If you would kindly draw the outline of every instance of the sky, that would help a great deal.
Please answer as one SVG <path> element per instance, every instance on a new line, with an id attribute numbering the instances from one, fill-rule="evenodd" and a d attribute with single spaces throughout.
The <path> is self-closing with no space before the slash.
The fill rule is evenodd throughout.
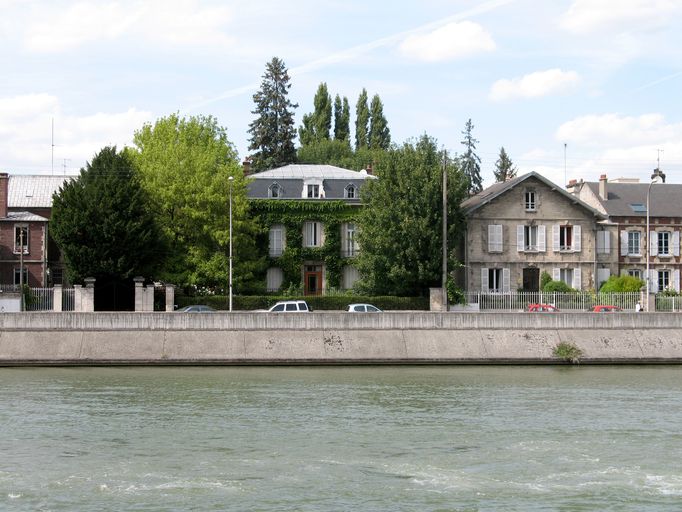
<path id="1" fill-rule="evenodd" d="M 300 106 L 295 110 L 296 126 L 312 108 L 317 85 L 325 81 L 331 94 L 349 98 L 353 125 L 356 101 L 363 87 L 381 97 L 393 142 L 399 144 L 427 133 L 452 153 L 463 153 L 462 132 L 468 119 L 472 119 L 484 185 L 491 185 L 500 147 L 504 147 L 521 174 L 535 170 L 560 185 L 571 179 L 598 180 L 600 175 L 648 180 L 659 160 L 668 182 L 682 183 L 682 57 L 682 0 L 427 0 L 412 1 L 308 0 L 230 0 L 69 1 L 0 0 L 0 171 L 15 174 L 75 173 L 105 145 L 131 146 L 134 133 L 146 123 L 176 112 L 183 116 L 212 115 L 224 126 L 241 159 L 248 155 L 248 125 L 255 119 L 253 97 L 259 86 L 267 63 L 276 55 L 285 62 L 291 76 L 290 100 Z"/>

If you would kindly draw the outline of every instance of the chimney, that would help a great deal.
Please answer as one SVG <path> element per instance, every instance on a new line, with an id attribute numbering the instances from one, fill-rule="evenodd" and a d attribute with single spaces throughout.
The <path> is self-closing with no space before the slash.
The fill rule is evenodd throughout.
<path id="1" fill-rule="evenodd" d="M 656 178 L 656 177 L 660 177 L 662 183 L 666 183 L 665 182 L 666 175 L 658 168 L 655 168 L 651 177 L 652 180 Z"/>
<path id="2" fill-rule="evenodd" d="M 370 164 L 367 164 L 366 168 L 366 172 L 368 175 L 372 175 L 373 173 L 372 166 L 371 162 Z"/>
<path id="3" fill-rule="evenodd" d="M 0 218 L 6 218 L 8 213 L 8 189 L 9 177 L 7 173 L 0 173 Z"/>
<path id="4" fill-rule="evenodd" d="M 571 179 L 566 186 L 567 192 L 574 194 L 577 192 L 576 187 L 577 183 L 577 179 Z"/>
<path id="5" fill-rule="evenodd" d="M 599 194 L 600 198 L 604 201 L 608 200 L 607 178 L 607 174 L 603 174 L 600 176 L 599 183 Z"/>
<path id="6" fill-rule="evenodd" d="M 252 162 L 250 158 L 246 158 L 243 162 L 242 164 L 243 168 L 243 176 L 247 176 L 251 174 L 251 166 Z"/>

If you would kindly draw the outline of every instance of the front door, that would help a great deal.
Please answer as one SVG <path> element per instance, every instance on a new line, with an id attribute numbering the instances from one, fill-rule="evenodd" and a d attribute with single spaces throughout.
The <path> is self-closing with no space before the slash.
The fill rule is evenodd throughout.
<path id="1" fill-rule="evenodd" d="M 539 268 L 535 267 L 528 268 L 523 268 L 523 292 L 538 292 L 539 290 L 540 279 L 539 278 Z"/>
<path id="2" fill-rule="evenodd" d="M 320 295 L 322 291 L 322 265 L 305 265 L 304 276 L 304 295 Z"/>

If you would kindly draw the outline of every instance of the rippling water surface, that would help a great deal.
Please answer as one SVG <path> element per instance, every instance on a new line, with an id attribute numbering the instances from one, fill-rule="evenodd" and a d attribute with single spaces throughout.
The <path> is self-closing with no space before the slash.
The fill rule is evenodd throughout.
<path id="1" fill-rule="evenodd" d="M 229 368 L 130 368 L 0 369 L 0 510 L 88 510 L 184 511 L 189 510 L 335 511 L 682 510 L 682 369 L 675 367 L 425 367 Z"/>

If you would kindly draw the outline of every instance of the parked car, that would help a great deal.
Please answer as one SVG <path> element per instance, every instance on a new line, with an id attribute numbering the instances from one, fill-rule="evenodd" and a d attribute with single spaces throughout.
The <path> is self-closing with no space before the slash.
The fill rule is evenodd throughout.
<path id="1" fill-rule="evenodd" d="M 267 310 L 269 312 L 309 312 L 313 310 L 308 306 L 307 301 L 298 300 L 294 300 L 292 301 L 281 301 L 277 303 Z"/>
<path id="2" fill-rule="evenodd" d="M 529 304 L 528 308 L 528 312 L 557 312 L 560 310 L 554 306 L 550 304 Z"/>
<path id="3" fill-rule="evenodd" d="M 618 312 L 622 312 L 622 308 L 618 306 L 610 305 L 596 305 L 591 308 L 590 312 L 609 313 Z"/>
<path id="4" fill-rule="evenodd" d="M 205 305 L 190 305 L 177 310 L 177 312 L 188 313 L 212 313 L 216 310 L 209 306 Z"/>
<path id="5" fill-rule="evenodd" d="M 382 310 L 371 304 L 349 304 L 347 311 L 350 312 L 382 312 Z"/>

